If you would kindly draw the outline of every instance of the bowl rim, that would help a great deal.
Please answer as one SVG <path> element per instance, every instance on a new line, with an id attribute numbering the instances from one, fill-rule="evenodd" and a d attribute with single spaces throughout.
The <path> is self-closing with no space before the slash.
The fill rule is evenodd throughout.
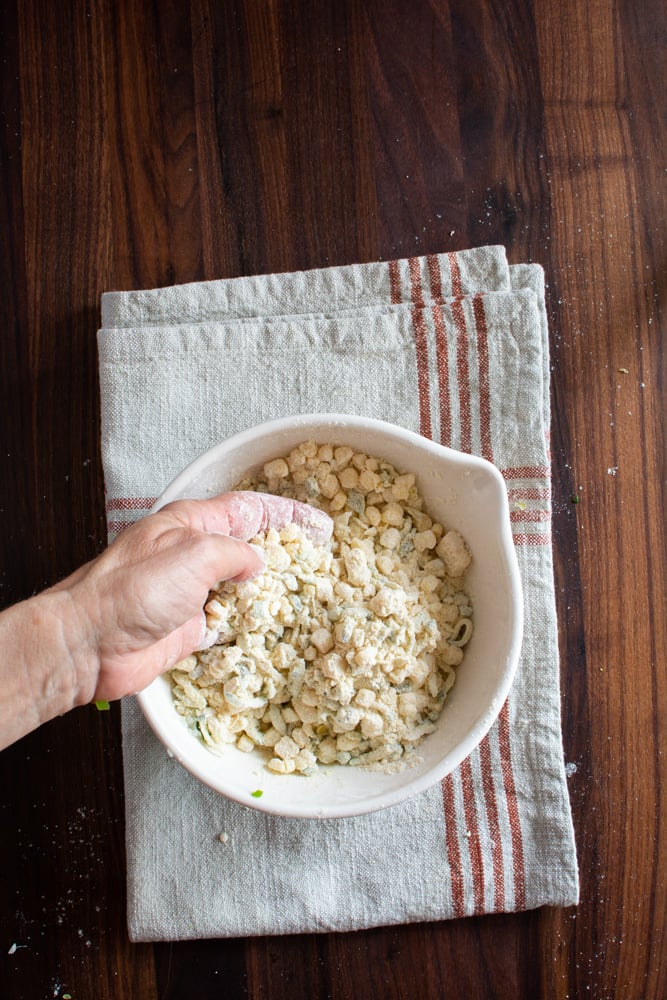
<path id="1" fill-rule="evenodd" d="M 502 488 L 499 494 L 502 508 L 499 541 L 507 577 L 510 604 L 514 612 L 504 668 L 494 688 L 490 705 L 459 743 L 422 774 L 400 786 L 360 802 L 349 802 L 325 807 L 294 807 L 284 800 L 268 803 L 259 798 L 251 801 L 212 776 L 194 760 L 184 756 L 171 740 L 161 714 L 155 710 L 151 700 L 151 685 L 134 695 L 144 716 L 157 737 L 187 771 L 213 791 L 244 806 L 269 814 L 298 819 L 339 818 L 361 815 L 381 810 L 409 799 L 442 780 L 464 761 L 483 740 L 498 717 L 515 679 L 523 641 L 524 613 L 523 590 L 516 549 L 513 541 L 507 493 L 503 476 L 495 465 L 482 457 L 460 451 L 434 441 L 404 427 L 382 420 L 332 412 L 295 415 L 267 420 L 225 438 L 199 454 L 172 479 L 151 507 L 149 513 L 154 513 L 174 500 L 182 498 L 184 489 L 222 453 L 254 443 L 259 439 L 285 431 L 292 433 L 301 428 L 315 429 L 321 425 L 379 431 L 466 468 L 483 470 Z"/>

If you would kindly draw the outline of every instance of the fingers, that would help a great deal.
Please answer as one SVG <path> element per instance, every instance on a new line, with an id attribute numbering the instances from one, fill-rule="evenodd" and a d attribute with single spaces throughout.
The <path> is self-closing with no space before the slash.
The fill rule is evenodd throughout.
<path id="1" fill-rule="evenodd" d="M 158 676 L 174 666 L 197 649 L 204 648 L 205 622 L 204 614 L 200 612 L 181 626 L 156 641 L 149 646 L 128 654 L 123 658 L 123 666 L 120 670 L 109 664 L 103 666 L 97 681 L 94 697 L 99 699 L 112 700 L 136 693 L 144 689 Z"/>
<path id="2" fill-rule="evenodd" d="M 333 526 L 331 518 L 323 511 L 315 507 L 289 498 L 243 491 L 230 494 L 229 508 L 233 518 L 237 517 L 240 530 L 249 521 L 249 510 L 254 510 L 256 518 L 261 518 L 257 533 L 267 531 L 270 527 L 278 531 L 293 522 L 317 544 L 325 544 L 331 537 Z M 235 528 L 237 522 L 233 519 L 230 524 Z M 239 533 L 237 537 L 254 537 L 244 535 Z"/>
<path id="3" fill-rule="evenodd" d="M 211 588 L 222 580 L 241 582 L 259 574 L 265 567 L 263 556 L 257 549 L 241 540 L 218 534 L 205 534 L 180 529 L 171 532 L 169 542 L 136 564 L 114 561 L 113 553 L 109 549 L 106 563 L 96 563 L 86 578 L 71 588 L 72 596 L 84 620 L 88 622 L 94 641 L 105 656 L 125 655 L 141 649 L 174 631 L 195 615 L 200 615 Z"/>
<path id="4" fill-rule="evenodd" d="M 290 523 L 296 523 L 317 544 L 325 544 L 332 535 L 333 521 L 324 511 L 292 499 L 247 491 L 239 491 L 221 494 L 209 500 L 187 500 L 177 501 L 162 508 L 162 512 L 169 513 L 191 528 L 208 533 L 220 533 L 244 540 L 248 540 L 271 528 L 279 531 Z"/>

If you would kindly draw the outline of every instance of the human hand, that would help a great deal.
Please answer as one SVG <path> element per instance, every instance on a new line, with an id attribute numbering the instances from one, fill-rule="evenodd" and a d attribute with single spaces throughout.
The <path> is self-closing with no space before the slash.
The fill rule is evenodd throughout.
<path id="1" fill-rule="evenodd" d="M 171 503 L 128 528 L 100 555 L 55 586 L 0 613 L 0 647 L 4 653 L 0 666 L 0 749 L 42 723 L 76 706 L 96 700 L 112 700 L 143 689 L 159 674 L 204 644 L 205 618 L 203 610 L 209 591 L 221 580 L 243 581 L 261 572 L 264 564 L 261 553 L 246 542 L 261 532 L 295 522 L 318 543 L 325 543 L 332 533 L 332 520 L 320 510 L 288 499 L 261 494 L 240 492 L 223 494 L 208 500 L 184 500 Z"/>
<path id="2" fill-rule="evenodd" d="M 81 685 L 82 701 L 115 699 L 142 689 L 159 674 L 205 644 L 205 618 L 203 610 L 210 589 L 221 580 L 243 581 L 263 571 L 263 556 L 245 541 L 272 527 L 278 530 L 294 521 L 318 543 L 327 541 L 332 531 L 332 520 L 320 510 L 289 499 L 249 492 L 225 493 L 209 500 L 185 500 L 174 502 L 131 526 L 99 557 L 52 589 L 69 593 L 89 654 Z"/>

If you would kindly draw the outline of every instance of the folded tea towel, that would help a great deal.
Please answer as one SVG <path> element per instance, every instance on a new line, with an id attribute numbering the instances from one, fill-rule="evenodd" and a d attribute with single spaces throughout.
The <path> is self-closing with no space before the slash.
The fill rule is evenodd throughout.
<path id="1" fill-rule="evenodd" d="M 221 280 L 147 291 L 105 293 L 99 343 L 103 457 L 110 538 L 146 512 L 171 479 L 198 454 L 232 434 L 269 418 L 333 410 L 387 420 L 495 462 L 506 480 L 525 601 L 525 635 L 516 681 L 496 723 L 478 748 L 441 783 L 398 806 L 357 818 L 309 821 L 279 818 L 233 803 L 207 789 L 172 760 L 150 730 L 133 698 L 122 707 L 126 818 L 129 935 L 136 941 L 346 930 L 578 902 L 578 873 L 562 749 L 558 655 L 551 543 L 548 338 L 542 269 L 536 265 L 509 266 L 502 247 L 483 247 L 457 253 L 294 273 Z"/>

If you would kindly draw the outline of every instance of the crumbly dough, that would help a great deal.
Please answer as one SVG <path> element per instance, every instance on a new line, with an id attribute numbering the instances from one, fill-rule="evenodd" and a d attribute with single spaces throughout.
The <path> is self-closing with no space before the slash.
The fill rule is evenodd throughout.
<path id="1" fill-rule="evenodd" d="M 185 659 L 170 672 L 176 709 L 195 723 L 206 743 L 216 751 L 231 743 L 243 751 L 266 748 L 268 769 L 278 773 L 312 773 L 319 763 L 392 767 L 409 757 L 425 735 L 433 731 L 473 630 L 472 609 L 463 578 L 472 558 L 462 536 L 429 518 L 411 474 L 400 474 L 390 463 L 343 447 L 306 441 L 288 455 L 266 463 L 260 473 L 239 483 L 237 488 L 288 496 L 320 507 L 334 518 L 333 537 L 326 546 L 316 545 L 294 524 L 252 540 L 264 549 L 267 569 L 259 578 L 240 584 L 221 583 L 211 594 L 205 609 L 208 627 L 217 633 L 216 644 Z"/>

